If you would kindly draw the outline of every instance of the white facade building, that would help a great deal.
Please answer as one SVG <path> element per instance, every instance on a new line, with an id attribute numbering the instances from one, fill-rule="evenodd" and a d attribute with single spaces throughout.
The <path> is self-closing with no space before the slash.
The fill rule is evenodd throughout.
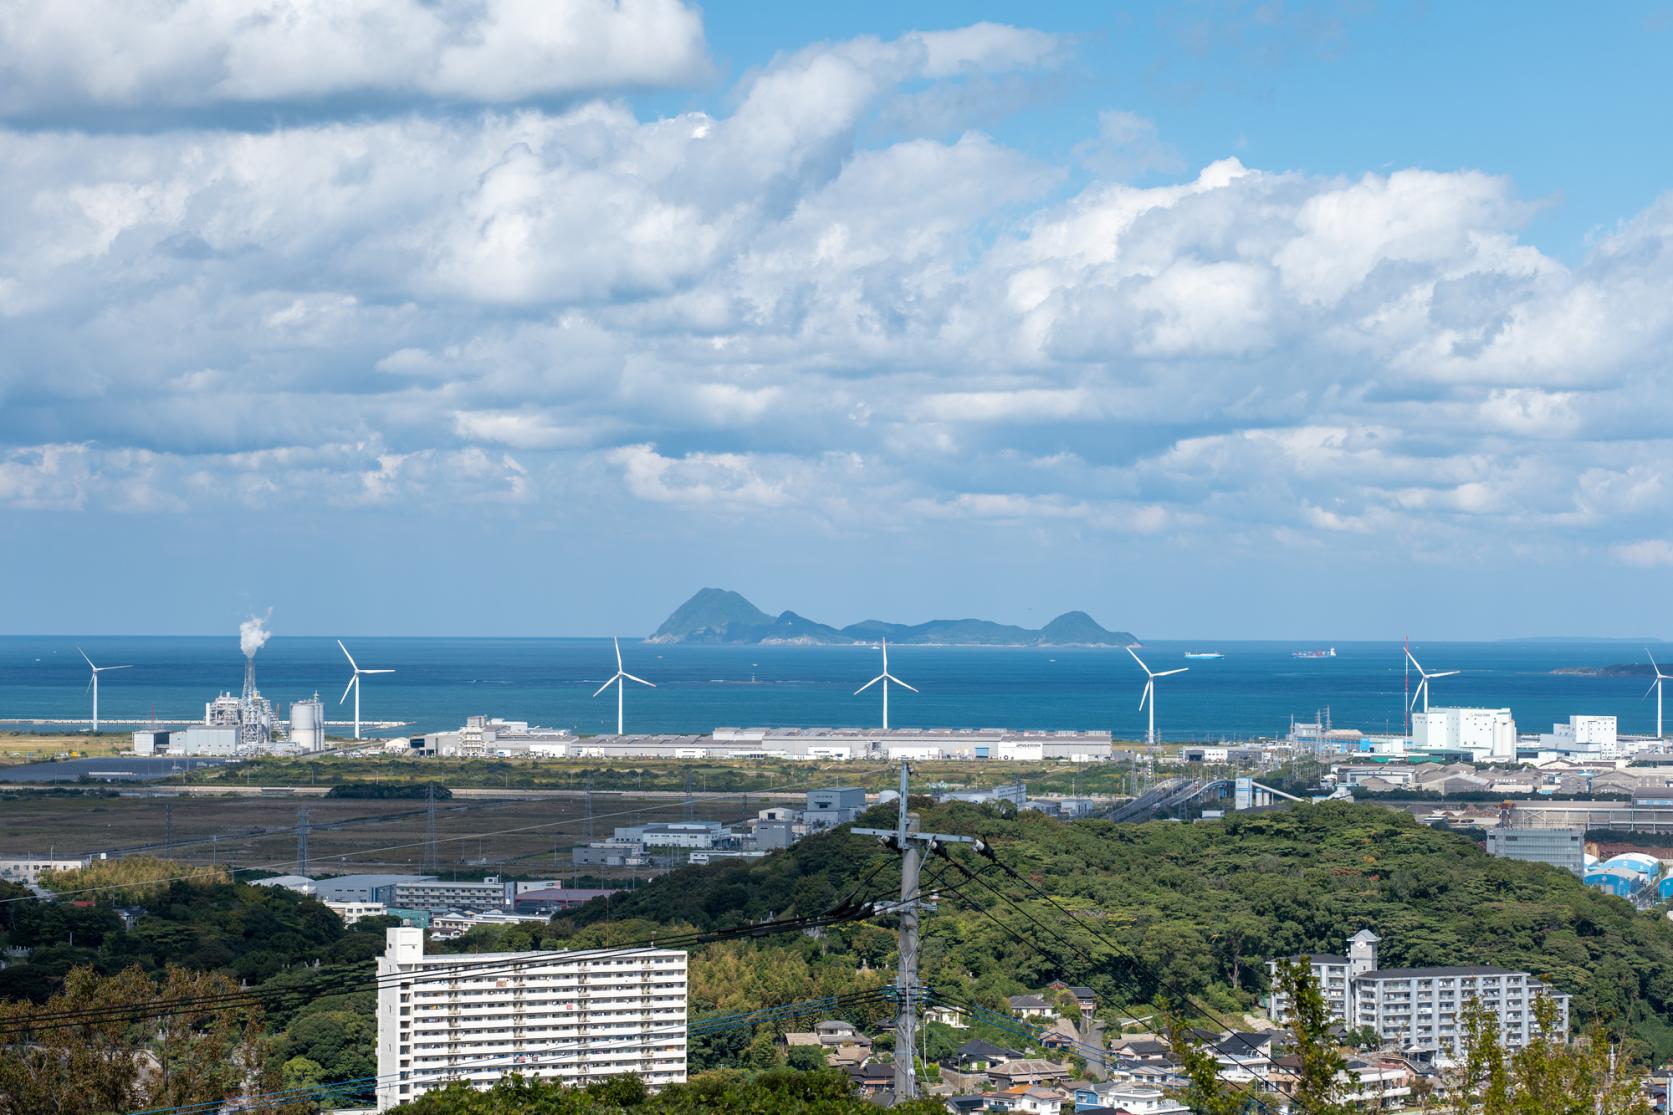
<path id="1" fill-rule="evenodd" d="M 455 1079 L 486 1089 L 509 1072 L 579 1086 L 613 1075 L 636 1073 L 654 1088 L 686 1079 L 687 956 L 683 951 L 659 949 L 607 950 L 566 953 L 510 953 L 425 955 L 423 930 L 398 928 L 387 930 L 387 952 L 378 962 L 378 1110 L 387 1110 Z"/>
<path id="2" fill-rule="evenodd" d="M 324 904 L 341 918 L 345 925 L 352 925 L 365 918 L 385 916 L 387 910 L 384 904 L 376 902 L 341 901 L 325 900 Z"/>
<path id="3" fill-rule="evenodd" d="M 1388 969 L 1377 968 L 1377 936 L 1365 929 L 1349 940 L 1349 956 L 1312 956 L 1310 965 L 1332 1017 L 1350 1028 L 1371 1027 L 1384 1039 L 1411 1049 L 1436 1049 L 1456 1054 L 1463 1039 L 1461 1012 L 1472 999 L 1498 1017 L 1502 1042 L 1509 1051 L 1522 1048 L 1539 1036 L 1534 1007 L 1539 998 L 1548 997 L 1556 1008 L 1556 1035 L 1566 1040 L 1569 1022 L 1569 996 L 1547 987 L 1529 974 L 1488 966 L 1454 966 Z M 1289 999 L 1275 991 L 1268 1000 L 1269 1018 L 1281 1023 L 1287 1020 Z M 1268 964 L 1276 984 L 1276 961 Z"/>
<path id="4" fill-rule="evenodd" d="M 1539 748 L 1541 752 L 1554 752 L 1583 759 L 1593 758 L 1610 760 L 1625 757 L 1626 753 L 1618 738 L 1617 717 L 1610 715 L 1571 715 L 1568 724 L 1554 724 L 1552 732 L 1539 735 Z"/>
<path id="5" fill-rule="evenodd" d="M 50 871 L 59 872 L 77 870 L 88 866 L 90 859 L 80 859 L 37 857 L 0 859 L 0 880 L 13 883 L 38 884 L 42 873 Z"/>
<path id="6" fill-rule="evenodd" d="M 1514 760 L 1516 752 L 1516 727 L 1510 708 L 1436 708 L 1414 714 L 1412 721 L 1413 750 L 1469 750 L 1476 761 Z"/>

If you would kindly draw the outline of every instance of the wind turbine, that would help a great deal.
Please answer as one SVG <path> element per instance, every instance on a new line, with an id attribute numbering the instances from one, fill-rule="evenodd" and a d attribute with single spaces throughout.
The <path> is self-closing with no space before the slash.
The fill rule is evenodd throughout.
<path id="1" fill-rule="evenodd" d="M 1656 718 L 1658 739 L 1663 737 L 1662 694 L 1662 683 L 1666 680 L 1673 680 L 1673 675 L 1669 675 L 1662 672 L 1653 656 L 1646 647 L 1646 653 L 1650 660 L 1656 677 L 1649 690 L 1645 694 L 1646 698 L 1651 690 L 1655 691 L 1657 699 L 1657 705 Z"/>
<path id="2" fill-rule="evenodd" d="M 1420 697 L 1423 702 L 1423 710 L 1426 714 L 1429 710 L 1429 682 L 1433 679 L 1460 674 L 1460 670 L 1452 670 L 1427 673 L 1407 648 L 1404 652 L 1411 665 L 1420 674 L 1420 681 L 1413 695 L 1410 708 L 1414 710 Z"/>
<path id="3" fill-rule="evenodd" d="M 360 710 L 360 680 L 363 675 L 392 674 L 394 669 L 363 669 L 359 667 L 340 639 L 337 642 L 351 665 L 353 673 L 339 701 L 340 706 L 346 699 L 351 689 L 354 693 L 354 739 L 361 739 Z"/>
<path id="4" fill-rule="evenodd" d="M 890 674 L 888 667 L 886 637 L 881 642 L 882 654 L 882 672 L 855 691 L 856 696 L 878 682 L 882 682 L 882 726 L 885 731 L 889 729 L 888 706 L 888 689 L 890 681 L 912 692 L 919 692 L 913 687 Z"/>
<path id="5" fill-rule="evenodd" d="M 90 668 L 91 674 L 89 687 L 92 695 L 92 732 L 97 733 L 99 729 L 98 696 L 98 682 L 99 674 L 105 671 L 132 668 L 132 665 L 121 665 L 100 667 L 92 663 L 90 659 L 78 645 L 77 649 Z"/>
<path id="6" fill-rule="evenodd" d="M 1158 672 L 1151 671 L 1130 646 L 1125 648 L 1147 675 L 1147 682 L 1141 697 L 1139 708 L 1144 710 L 1148 702 L 1149 714 L 1146 743 L 1153 745 L 1156 743 L 1155 715 L 1155 680 L 1164 677 L 1180 673 L 1187 672 L 1188 668 L 1179 668 Z"/>
<path id="7" fill-rule="evenodd" d="M 654 688 L 655 684 L 628 673 L 624 670 L 618 639 L 612 637 L 618 667 L 614 676 L 603 684 L 592 696 L 596 698 L 612 685 L 618 686 L 618 711 L 617 736 L 623 735 L 623 711 L 625 683 L 631 681 Z"/>

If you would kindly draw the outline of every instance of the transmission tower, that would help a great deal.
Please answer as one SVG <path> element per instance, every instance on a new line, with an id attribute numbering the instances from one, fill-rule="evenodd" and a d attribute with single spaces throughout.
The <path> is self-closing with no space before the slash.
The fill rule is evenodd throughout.
<path id="1" fill-rule="evenodd" d="M 897 826 L 893 829 L 855 828 L 853 834 L 876 836 L 901 855 L 901 885 L 899 913 L 897 974 L 895 983 L 897 1007 L 895 1034 L 894 1102 L 917 1098 L 914 1054 L 916 1044 L 918 984 L 917 970 L 919 929 L 920 875 L 924 853 L 942 843 L 979 843 L 974 837 L 918 832 L 918 816 L 908 813 L 909 767 L 903 760 L 900 771 Z"/>
<path id="2" fill-rule="evenodd" d="M 694 820 L 693 773 L 688 769 L 685 776 L 685 795 L 683 803 L 682 819 L 686 821 Z"/>
<path id="3" fill-rule="evenodd" d="M 309 810 L 305 807 L 299 807 L 298 812 L 297 837 L 297 875 L 307 876 L 309 869 L 309 835 L 310 831 Z"/>
<path id="4" fill-rule="evenodd" d="M 594 837 L 592 780 L 589 778 L 585 784 L 585 811 L 583 835 L 585 840 L 590 843 Z"/>
<path id="5" fill-rule="evenodd" d="M 423 867 L 427 870 L 434 870 L 437 863 L 437 848 L 435 786 L 434 781 L 427 784 L 426 828 L 423 858 Z"/>

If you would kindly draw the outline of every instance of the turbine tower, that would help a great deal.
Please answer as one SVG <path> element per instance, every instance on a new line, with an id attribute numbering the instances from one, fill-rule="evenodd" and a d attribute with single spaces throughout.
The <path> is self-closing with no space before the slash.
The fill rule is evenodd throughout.
<path id="1" fill-rule="evenodd" d="M 854 695 L 858 695 L 875 684 L 882 682 L 882 727 L 886 732 L 889 728 L 889 707 L 888 700 L 889 684 L 892 682 L 914 693 L 918 692 L 915 688 L 895 677 L 888 671 L 887 644 L 885 637 L 881 642 L 882 654 L 882 672 L 855 691 Z"/>
<path id="2" fill-rule="evenodd" d="M 1147 675 L 1147 682 L 1142 694 L 1139 709 L 1144 710 L 1147 704 L 1149 712 L 1146 743 L 1152 745 L 1156 744 L 1155 712 L 1156 696 L 1155 681 L 1160 678 L 1186 672 L 1189 668 L 1179 668 L 1158 672 L 1151 671 L 1130 646 L 1125 648 Z"/>
<path id="3" fill-rule="evenodd" d="M 1429 683 L 1432 679 L 1457 675 L 1462 671 L 1456 670 L 1441 671 L 1428 674 L 1407 648 L 1405 652 L 1406 657 L 1420 675 L 1420 681 L 1413 695 L 1409 710 L 1415 708 L 1419 699 L 1423 701 L 1423 712 L 1427 713 L 1429 709 Z"/>
<path id="4" fill-rule="evenodd" d="M 99 729 L 98 690 L 98 684 L 99 674 L 106 671 L 132 668 L 132 665 L 121 665 L 100 667 L 92 663 L 90 659 L 78 645 L 77 649 L 90 668 L 91 674 L 89 687 L 92 697 L 92 732 L 97 733 Z"/>
<path id="5" fill-rule="evenodd" d="M 361 736 L 360 700 L 361 686 L 360 680 L 363 675 L 392 674 L 394 669 L 363 669 L 359 667 L 340 639 L 337 642 L 350 663 L 353 673 L 339 701 L 340 705 L 346 700 L 351 689 L 354 694 L 354 739 L 359 740 Z"/>
<path id="6" fill-rule="evenodd" d="M 1663 734 L 1662 683 L 1666 680 L 1673 680 L 1673 675 L 1668 675 L 1662 672 L 1653 656 L 1646 647 L 1646 653 L 1653 667 L 1655 678 L 1650 689 L 1645 692 L 1646 698 L 1652 689 L 1657 696 L 1656 716 L 1657 738 L 1662 738 Z"/>
<path id="7" fill-rule="evenodd" d="M 613 637 L 617 667 L 617 672 L 592 695 L 596 697 L 604 692 L 612 685 L 616 685 L 618 689 L 618 705 L 617 736 L 624 735 L 624 698 L 625 682 L 630 681 L 653 688 L 655 684 L 625 672 L 618 639 Z"/>

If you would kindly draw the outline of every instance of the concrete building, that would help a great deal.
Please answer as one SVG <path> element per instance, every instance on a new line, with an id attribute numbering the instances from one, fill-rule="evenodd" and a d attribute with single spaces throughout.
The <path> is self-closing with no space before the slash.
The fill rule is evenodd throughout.
<path id="1" fill-rule="evenodd" d="M 1578 758 L 1616 759 L 1624 756 L 1625 751 L 1618 737 L 1616 716 L 1598 715 L 1571 715 L 1568 724 L 1555 724 L 1551 733 L 1542 733 L 1538 738 L 1537 748 L 1540 753 L 1552 753 Z"/>
<path id="2" fill-rule="evenodd" d="M 324 904 L 341 918 L 345 925 L 351 925 L 366 918 L 385 916 L 388 908 L 383 904 L 375 902 L 344 902 L 325 899 Z"/>
<path id="3" fill-rule="evenodd" d="M 171 734 L 169 748 L 171 754 L 195 756 L 235 756 L 238 752 L 240 737 L 240 727 L 233 725 L 194 725 Z"/>
<path id="4" fill-rule="evenodd" d="M 576 866 L 597 866 L 632 867 L 645 866 L 648 862 L 645 846 L 638 841 L 620 840 L 608 840 L 572 847 L 572 863 Z"/>
<path id="5" fill-rule="evenodd" d="M 619 827 L 614 830 L 614 842 L 637 842 L 647 849 L 664 848 L 708 849 L 722 844 L 731 837 L 730 831 L 721 822 L 711 821 L 650 822 L 643 825 Z"/>
<path id="6" fill-rule="evenodd" d="M 547 914 L 521 914 L 496 910 L 482 912 L 464 911 L 433 914 L 430 923 L 431 939 L 439 941 L 454 939 L 479 926 L 497 926 L 524 923 L 544 924 L 550 920 Z"/>
<path id="7" fill-rule="evenodd" d="M 1507 1049 L 1519 1049 L 1539 1035 L 1534 1010 L 1538 998 L 1548 997 L 1556 1007 L 1558 1034 L 1567 1037 L 1570 997 L 1550 989 L 1529 974 L 1488 966 L 1454 966 L 1384 969 L 1377 967 L 1378 936 L 1364 929 L 1350 939 L 1348 957 L 1316 956 L 1310 959 L 1332 1017 L 1350 1028 L 1371 1027 L 1384 1039 L 1410 1049 L 1433 1049 L 1455 1054 L 1462 1044 L 1460 1013 L 1472 998 L 1499 1018 L 1501 1037 Z M 1287 1021 L 1289 999 L 1276 991 L 1268 999 L 1269 1018 L 1278 1023 Z M 1276 984 L 1275 960 L 1268 965 Z"/>
<path id="8" fill-rule="evenodd" d="M 860 787 L 834 787 L 826 789 L 809 791 L 806 795 L 801 821 L 810 828 L 825 828 L 853 821 L 866 807 L 866 791 Z"/>
<path id="9" fill-rule="evenodd" d="M 156 729 L 137 730 L 132 734 L 133 752 L 136 756 L 146 756 L 166 754 L 171 750 L 171 740 L 174 733 L 168 730 Z"/>
<path id="10" fill-rule="evenodd" d="M 378 960 L 377 1108 L 385 1111 L 455 1079 L 486 1089 L 509 1072 L 579 1086 L 613 1075 L 636 1073 L 654 1088 L 686 1079 L 687 956 L 683 951 L 656 949 L 575 952 L 426 955 L 422 929 L 388 929 L 386 954 Z"/>
<path id="11" fill-rule="evenodd" d="M 1516 754 L 1516 729 L 1510 708 L 1469 708 L 1434 708 L 1414 714 L 1412 720 L 1412 751 L 1468 751 L 1477 762 L 1514 761 Z"/>
<path id="12" fill-rule="evenodd" d="M 1544 863 L 1567 870 L 1578 876 L 1585 872 L 1585 849 L 1584 830 L 1579 828 L 1559 828 L 1539 829 L 1508 827 L 1489 828 L 1486 833 L 1486 850 L 1491 855 L 1528 862 Z"/>
<path id="13" fill-rule="evenodd" d="M 86 859 L 41 857 L 30 856 L 0 859 L 0 881 L 25 884 L 38 884 L 42 873 L 49 871 L 64 871 L 77 870 L 87 866 L 90 861 Z"/>
<path id="14" fill-rule="evenodd" d="M 479 881 L 454 881 L 431 879 L 400 882 L 378 891 L 378 898 L 392 906 L 434 911 L 479 911 L 512 909 L 517 895 L 525 891 L 562 886 L 561 880 L 521 882 L 506 881 L 497 876 L 488 876 Z"/>
<path id="15" fill-rule="evenodd" d="M 483 716 L 471 716 L 459 730 L 426 735 L 418 748 L 424 752 L 449 757 L 480 758 L 525 756 L 547 758 L 567 757 L 576 741 L 571 731 L 531 726 L 527 721 L 511 721 Z"/>

